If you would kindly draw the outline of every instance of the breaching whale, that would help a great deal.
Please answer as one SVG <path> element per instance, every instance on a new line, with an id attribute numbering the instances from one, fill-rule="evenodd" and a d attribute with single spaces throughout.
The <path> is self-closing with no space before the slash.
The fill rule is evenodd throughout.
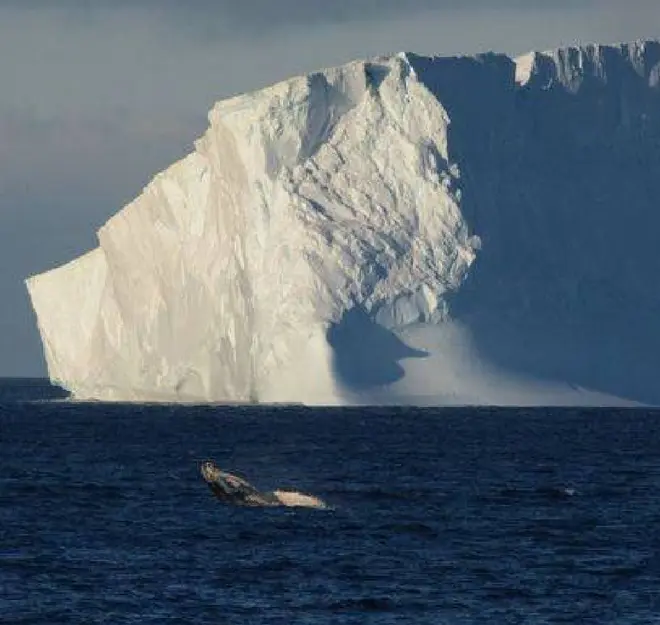
<path id="1" fill-rule="evenodd" d="M 209 486 L 214 495 L 222 502 L 239 506 L 263 507 L 274 506 L 285 506 L 300 507 L 323 508 L 327 507 L 323 501 L 316 497 L 294 491 L 288 491 L 276 490 L 272 492 L 262 492 L 245 480 L 233 474 L 223 471 L 212 461 L 204 461 L 201 465 L 200 470 L 203 478 Z"/>

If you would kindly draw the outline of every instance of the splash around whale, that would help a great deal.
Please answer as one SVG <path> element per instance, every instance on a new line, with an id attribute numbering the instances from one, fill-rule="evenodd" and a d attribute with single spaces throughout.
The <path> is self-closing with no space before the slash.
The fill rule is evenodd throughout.
<path id="1" fill-rule="evenodd" d="M 201 464 L 200 471 L 202 476 L 215 496 L 224 503 L 238 506 L 255 507 L 268 507 L 275 506 L 298 507 L 321 509 L 328 509 L 327 504 L 317 497 L 296 491 L 278 490 L 271 492 L 262 492 L 256 489 L 252 484 L 237 476 L 223 471 L 212 461 L 206 461 Z"/>
<path id="2" fill-rule="evenodd" d="M 80 399 L 181 402 L 300 402 L 308 404 L 469 404 L 562 405 L 660 403 L 660 328 L 658 324 L 660 252 L 655 236 L 660 227 L 660 43 L 651 41 L 607 46 L 594 45 L 534 53 L 515 59 L 499 54 L 439 59 L 403 53 L 324 70 L 217 103 L 209 114 L 210 126 L 191 154 L 155 177 L 139 196 L 99 229 L 99 247 L 66 265 L 27 280 L 51 379 Z"/>

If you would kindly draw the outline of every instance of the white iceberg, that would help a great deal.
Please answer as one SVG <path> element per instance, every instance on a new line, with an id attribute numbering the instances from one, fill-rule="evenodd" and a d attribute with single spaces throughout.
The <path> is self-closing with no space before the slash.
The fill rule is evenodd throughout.
<path id="1" fill-rule="evenodd" d="M 592 46 L 531 54 L 516 60 L 496 54 L 454 58 L 429 58 L 403 53 L 326 70 L 217 103 L 209 114 L 210 126 L 191 154 L 155 177 L 142 193 L 99 230 L 99 247 L 66 265 L 26 281 L 38 321 L 50 378 L 80 399 L 219 402 L 561 404 L 618 403 L 621 397 L 646 403 L 660 400 L 655 380 L 660 370 L 660 297 L 654 283 L 659 270 L 657 204 L 660 188 L 660 43 L 640 42 L 615 46 Z"/>

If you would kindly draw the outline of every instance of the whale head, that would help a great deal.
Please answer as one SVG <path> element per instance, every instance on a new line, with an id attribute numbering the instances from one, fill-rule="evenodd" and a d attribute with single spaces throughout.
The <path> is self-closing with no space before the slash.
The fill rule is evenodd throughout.
<path id="1" fill-rule="evenodd" d="M 219 481 L 222 477 L 222 473 L 215 463 L 212 461 L 203 461 L 200 467 L 200 471 L 205 481 L 209 483 L 214 483 Z"/>
<path id="2" fill-rule="evenodd" d="M 255 487 L 245 480 L 235 475 L 220 470 L 213 461 L 204 461 L 200 467 L 201 474 L 215 496 L 223 502 L 236 505 L 253 506 L 264 506 L 279 505 L 279 501 L 272 493 L 261 493 Z"/>

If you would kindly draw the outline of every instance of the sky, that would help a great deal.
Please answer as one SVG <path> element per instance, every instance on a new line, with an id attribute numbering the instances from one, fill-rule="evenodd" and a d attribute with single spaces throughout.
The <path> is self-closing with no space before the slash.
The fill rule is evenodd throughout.
<path id="1" fill-rule="evenodd" d="M 532 50 L 595 42 L 608 43 L 660 37 L 660 3 L 656 0 L 321 0 L 25 0 L 0 0 L 0 376 L 46 376 L 46 369 L 36 323 L 23 282 L 26 277 L 55 267 L 96 246 L 96 230 L 126 203 L 138 195 L 153 175 L 192 150 L 194 140 L 206 130 L 206 113 L 217 99 L 260 88 L 291 76 L 361 58 L 403 51 L 440 55 L 470 54 L 491 50 L 516 55 Z"/>

